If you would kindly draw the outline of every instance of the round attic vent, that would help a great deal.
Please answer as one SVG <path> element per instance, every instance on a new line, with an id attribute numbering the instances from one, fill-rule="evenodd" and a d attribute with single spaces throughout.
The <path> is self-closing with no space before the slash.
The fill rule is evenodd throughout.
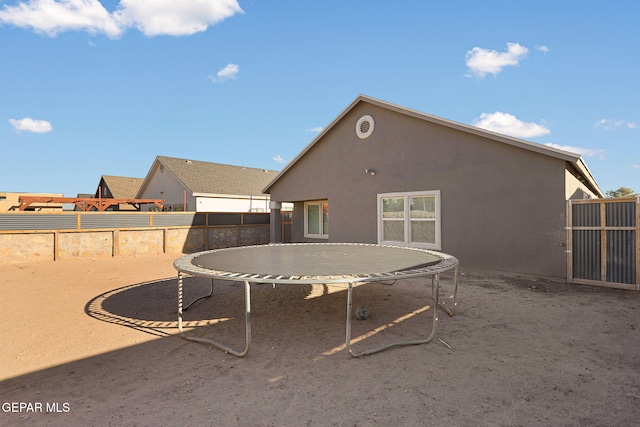
<path id="1" fill-rule="evenodd" d="M 362 139 L 368 138 L 374 131 L 375 123 L 373 117 L 369 115 L 364 115 L 357 121 L 356 126 L 356 133 L 359 138 Z"/>

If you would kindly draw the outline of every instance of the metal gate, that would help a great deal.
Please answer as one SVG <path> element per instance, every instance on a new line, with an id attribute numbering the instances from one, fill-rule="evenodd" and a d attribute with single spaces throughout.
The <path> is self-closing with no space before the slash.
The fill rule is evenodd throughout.
<path id="1" fill-rule="evenodd" d="M 624 199 L 604 199 L 572 200 L 568 201 L 567 218 L 567 278 L 569 282 L 627 289 L 640 290 L 640 269 L 639 265 L 640 253 L 640 198 L 626 198 Z"/>

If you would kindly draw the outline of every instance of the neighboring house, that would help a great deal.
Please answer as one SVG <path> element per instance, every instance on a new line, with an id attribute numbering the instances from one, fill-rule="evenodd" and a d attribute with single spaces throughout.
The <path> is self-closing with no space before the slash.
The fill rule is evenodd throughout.
<path id="1" fill-rule="evenodd" d="M 95 194 L 88 196 L 95 198 L 135 199 L 138 192 L 144 180 L 143 178 L 137 178 L 103 175 Z M 135 206 L 127 203 L 121 203 L 121 204 L 107 208 L 108 211 L 137 210 Z"/>
<path id="2" fill-rule="evenodd" d="M 365 96 L 359 96 L 296 157 L 264 190 L 272 199 L 271 242 L 279 242 L 283 234 L 277 203 L 294 202 L 293 242 L 354 242 L 402 245 L 440 250 L 458 257 L 463 269 L 485 269 L 561 277 L 566 277 L 566 203 L 569 198 L 603 198 L 602 192 L 579 155 L 484 130 L 405 108 Z"/>
<path id="3" fill-rule="evenodd" d="M 77 196 L 77 198 L 94 198 L 94 194 L 84 193 L 78 193 Z M 82 209 L 78 206 L 74 204 L 73 207 L 73 211 L 82 211 Z"/>
<path id="4" fill-rule="evenodd" d="M 9 192 L 0 192 L 0 212 L 15 211 L 19 211 L 20 205 L 19 200 L 20 196 L 37 197 L 62 197 L 63 193 L 31 193 Z M 54 212 L 59 212 L 63 210 L 63 205 L 60 203 L 32 203 L 25 211 Z"/>
<path id="5" fill-rule="evenodd" d="M 269 197 L 260 191 L 277 175 L 278 171 L 253 168 L 161 156 L 157 156 L 137 194 L 137 198 L 165 200 L 165 210 L 174 211 L 219 212 L 269 212 Z"/>

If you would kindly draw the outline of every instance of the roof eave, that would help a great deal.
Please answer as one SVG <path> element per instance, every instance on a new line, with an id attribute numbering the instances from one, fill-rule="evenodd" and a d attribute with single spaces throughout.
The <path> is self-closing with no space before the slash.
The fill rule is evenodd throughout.
<path id="1" fill-rule="evenodd" d="M 332 121 L 293 159 L 280 171 L 280 173 L 261 191 L 265 194 L 269 194 L 270 189 L 279 179 L 283 175 L 302 157 L 337 123 L 359 102 L 360 102 L 365 95 L 360 95 Z"/>
<path id="2" fill-rule="evenodd" d="M 577 161 L 572 163 L 574 166 L 585 179 L 586 182 L 591 189 L 600 198 L 604 198 L 605 196 L 601 189 L 597 183 L 594 177 L 591 173 L 586 164 L 581 157 Z"/>

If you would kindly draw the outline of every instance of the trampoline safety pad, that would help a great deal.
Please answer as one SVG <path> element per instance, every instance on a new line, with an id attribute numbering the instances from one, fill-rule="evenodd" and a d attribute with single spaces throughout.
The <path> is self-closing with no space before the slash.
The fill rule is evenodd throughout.
<path id="1" fill-rule="evenodd" d="M 441 258 L 435 255 L 419 251 L 380 246 L 356 245 L 321 245 L 271 245 L 244 247 L 206 253 L 193 258 L 192 263 L 197 266 L 214 271 L 218 270 L 256 275 L 286 276 L 290 277 L 301 276 L 350 276 L 384 274 L 430 266 L 440 262 Z"/>

